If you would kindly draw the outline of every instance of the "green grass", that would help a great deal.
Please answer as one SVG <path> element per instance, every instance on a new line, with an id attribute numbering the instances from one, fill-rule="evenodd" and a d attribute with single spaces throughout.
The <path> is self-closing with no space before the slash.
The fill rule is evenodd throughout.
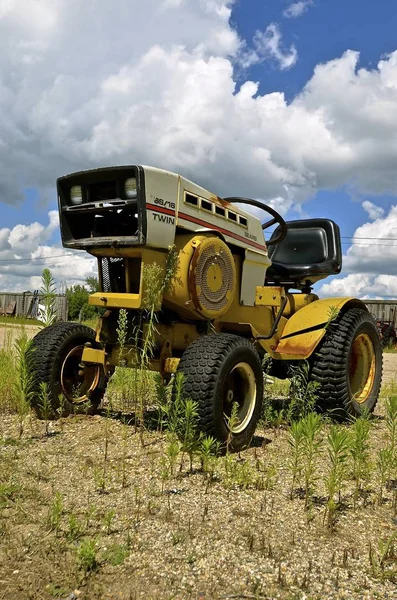
<path id="1" fill-rule="evenodd" d="M 0 325 L 6 325 L 4 326 L 13 325 L 33 325 L 41 326 L 42 322 L 36 319 L 23 317 L 0 316 Z M 89 327 L 95 330 L 98 322 L 97 318 L 94 319 L 86 320 L 81 323 Z"/>
<path id="2" fill-rule="evenodd" d="M 117 367 L 109 381 L 106 394 L 107 403 L 115 410 L 121 410 L 122 412 L 134 410 L 137 404 L 136 399 L 137 395 L 144 394 L 146 399 L 145 404 L 150 407 L 157 404 L 156 384 L 158 377 L 158 373 L 151 371 L 142 372 L 138 369 Z"/>
<path id="3" fill-rule="evenodd" d="M 386 398 L 390 396 L 397 395 L 397 378 L 390 381 L 388 382 L 383 384 L 381 390 L 379 398 Z"/>
<path id="4" fill-rule="evenodd" d="M 384 353 L 397 353 L 397 346 L 386 346 L 383 350 Z"/>
<path id="5" fill-rule="evenodd" d="M 97 326 L 99 317 L 98 318 L 90 319 L 82 321 L 82 324 L 91 328 L 95 330 Z"/>
<path id="6" fill-rule="evenodd" d="M 41 323 L 39 320 L 31 318 L 21 317 L 4 316 L 0 316 L 0 324 L 11 325 L 40 325 Z"/>
<path id="7" fill-rule="evenodd" d="M 267 393 L 273 397 L 273 398 L 286 397 L 288 396 L 290 385 L 290 380 L 283 380 L 271 377 L 270 379 L 273 380 L 273 384 L 267 383 L 266 386 Z"/>
<path id="8" fill-rule="evenodd" d="M 0 412 L 7 412 L 16 410 L 15 393 L 15 387 L 17 376 L 15 361 L 15 359 L 9 348 L 4 349 L 0 349 Z"/>

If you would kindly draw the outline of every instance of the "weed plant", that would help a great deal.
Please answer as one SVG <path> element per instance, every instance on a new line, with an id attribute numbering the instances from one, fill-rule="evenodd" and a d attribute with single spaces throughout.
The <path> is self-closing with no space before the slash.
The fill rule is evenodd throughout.
<path id="1" fill-rule="evenodd" d="M 57 491 L 49 508 L 47 518 L 47 522 L 48 528 L 58 534 L 60 528 L 61 520 L 63 513 L 63 502 L 62 495 Z"/>
<path id="2" fill-rule="evenodd" d="M 39 312 L 40 326 L 45 327 L 50 326 L 56 322 L 57 317 L 55 305 L 56 299 L 56 290 L 55 281 L 49 269 L 45 268 L 42 273 L 42 284 L 40 290 L 40 298 L 41 306 L 39 303 Z"/>
<path id="3" fill-rule="evenodd" d="M 52 407 L 49 395 L 48 386 L 47 382 L 40 382 L 39 389 L 39 397 L 38 402 L 40 409 L 42 417 L 45 423 L 45 435 L 48 436 L 49 434 L 49 421 L 52 411 Z"/>
<path id="4" fill-rule="evenodd" d="M 83 523 L 79 520 L 74 512 L 71 512 L 68 519 L 68 527 L 66 533 L 66 537 L 69 541 L 73 542 L 78 540 L 84 533 L 84 527 Z"/>
<path id="5" fill-rule="evenodd" d="M 316 463 L 321 451 L 321 436 L 323 423 L 321 417 L 316 413 L 310 413 L 302 419 L 302 444 L 303 474 L 305 494 L 305 508 L 310 508 L 312 504 L 312 499 L 316 482 L 318 478 L 316 471 Z"/>
<path id="6" fill-rule="evenodd" d="M 335 525 L 335 518 L 338 505 L 341 501 L 341 491 L 347 480 L 350 443 L 349 433 L 345 429 L 332 424 L 327 437 L 327 446 L 328 470 L 325 480 L 325 485 L 327 493 L 327 509 L 326 511 L 328 529 L 333 529 Z"/>
<path id="7" fill-rule="evenodd" d="M 97 555 L 97 545 L 96 540 L 87 538 L 83 540 L 77 548 L 76 554 L 79 568 L 85 573 L 87 574 L 94 571 L 98 569 L 99 565 L 99 561 Z"/>
<path id="8" fill-rule="evenodd" d="M 292 421 L 289 431 L 288 443 L 291 449 L 290 466 L 292 477 L 290 492 L 290 498 L 292 499 L 295 488 L 301 478 L 303 469 L 303 464 L 304 450 L 303 443 L 304 437 L 302 421 Z"/>
<path id="9" fill-rule="evenodd" d="M 198 409 L 198 403 L 186 397 L 183 392 L 183 374 L 180 372 L 175 375 L 174 392 L 172 400 L 169 406 L 167 427 L 169 432 L 169 442 L 168 449 L 169 457 L 173 456 L 178 446 L 177 439 L 180 443 L 181 456 L 180 463 L 180 470 L 182 470 L 184 461 L 185 454 L 188 454 L 190 471 L 193 471 L 193 457 L 198 452 L 200 445 L 200 437 L 197 432 L 199 416 Z"/>
<path id="10" fill-rule="evenodd" d="M 142 447 L 144 443 L 145 414 L 148 407 L 153 398 L 153 376 L 149 370 L 156 343 L 156 334 L 157 312 L 160 308 L 164 292 L 174 284 L 178 263 L 178 254 L 172 246 L 168 254 L 166 265 L 165 276 L 162 267 L 156 263 L 145 265 L 143 273 L 143 296 L 142 309 L 134 322 L 129 322 L 128 311 L 120 309 L 117 330 L 119 349 L 119 365 L 133 367 L 128 375 L 123 369 L 116 369 L 116 376 L 121 384 L 123 399 L 133 397 L 135 405 L 135 422 L 138 429 Z"/>
<path id="11" fill-rule="evenodd" d="M 379 450 L 377 454 L 377 462 L 376 462 L 379 481 L 378 503 L 382 505 L 383 499 L 383 494 L 385 488 L 391 480 L 393 468 L 395 468 L 395 463 L 393 457 L 393 453 L 390 447 L 386 447 Z"/>
<path id="12" fill-rule="evenodd" d="M 288 399 L 289 404 L 286 416 L 288 422 L 301 419 L 314 411 L 317 399 L 316 392 L 319 384 L 317 382 L 310 380 L 310 367 L 308 361 L 302 361 L 297 367 L 290 366 L 291 373 L 289 394 Z"/>
<path id="13" fill-rule="evenodd" d="M 370 456 L 369 439 L 369 435 L 371 427 L 371 422 L 365 415 L 355 420 L 351 428 L 349 450 L 352 460 L 352 466 L 353 478 L 355 482 L 354 499 L 354 505 L 356 505 L 359 496 L 365 493 L 366 488 L 371 472 Z"/>
<path id="14" fill-rule="evenodd" d="M 230 416 L 224 415 L 226 420 L 228 429 L 228 433 L 226 443 L 226 452 L 227 456 L 230 453 L 233 436 L 233 431 L 239 423 L 238 412 L 239 407 L 237 402 L 234 402 L 232 406 L 231 412 Z"/>
<path id="15" fill-rule="evenodd" d="M 397 584 L 397 570 L 396 566 L 397 562 L 397 529 L 392 535 L 385 539 L 378 540 L 378 544 L 376 550 L 370 543 L 369 552 L 369 560 L 372 570 L 373 576 L 382 579 L 387 579 Z"/>
<path id="16" fill-rule="evenodd" d="M 104 561 L 115 567 L 121 565 L 130 554 L 129 548 L 127 544 L 116 543 L 111 545 L 104 551 L 102 556 Z"/>
<path id="17" fill-rule="evenodd" d="M 220 442 L 210 435 L 208 436 L 203 436 L 200 441 L 199 454 L 202 470 L 205 475 L 206 481 L 206 494 L 208 491 L 210 486 L 213 482 L 215 477 L 215 471 L 218 457 L 220 450 Z"/>
<path id="18" fill-rule="evenodd" d="M 393 455 L 396 459 L 397 447 L 397 396 L 390 396 L 386 399 L 385 406 L 386 413 L 385 417 L 385 421 L 388 433 L 388 447 Z"/>
<path id="19" fill-rule="evenodd" d="M 388 463 L 387 468 L 387 484 L 393 491 L 393 506 L 396 511 L 397 509 L 397 395 L 391 395 L 386 400 L 385 406 L 386 412 L 385 420 L 387 431 L 387 437 L 386 458 Z"/>
<path id="20" fill-rule="evenodd" d="M 32 356 L 32 342 L 28 337 L 24 330 L 15 342 L 15 360 L 16 376 L 14 384 L 15 405 L 18 419 L 19 429 L 19 437 L 21 438 L 23 434 L 25 421 L 30 411 L 30 407 L 34 392 L 33 391 Z"/>

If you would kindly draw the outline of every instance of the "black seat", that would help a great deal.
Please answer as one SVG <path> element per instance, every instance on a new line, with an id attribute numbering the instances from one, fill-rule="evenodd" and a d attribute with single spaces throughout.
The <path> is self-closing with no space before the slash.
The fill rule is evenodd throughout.
<path id="1" fill-rule="evenodd" d="M 269 257 L 272 261 L 272 265 L 267 270 L 265 283 L 288 286 L 298 289 L 310 287 L 314 283 L 331 275 L 337 274 L 341 271 L 342 263 L 342 255 L 339 225 L 331 220 L 318 218 L 312 219 L 291 221 L 287 222 L 288 231 L 286 237 L 279 243 L 269 247 Z M 278 227 L 273 233 L 271 239 L 280 233 Z"/>

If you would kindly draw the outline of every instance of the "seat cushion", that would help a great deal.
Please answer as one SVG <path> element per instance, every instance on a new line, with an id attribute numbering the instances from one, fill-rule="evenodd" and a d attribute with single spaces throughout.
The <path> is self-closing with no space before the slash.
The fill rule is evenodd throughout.
<path id="1" fill-rule="evenodd" d="M 307 219 L 287 222 L 287 235 L 282 241 L 273 246 L 269 246 L 269 256 L 273 263 L 268 269 L 266 275 L 266 283 L 273 282 L 279 284 L 296 284 L 300 282 L 304 285 L 311 284 L 321 279 L 340 272 L 342 264 L 342 257 L 339 228 L 333 221 L 325 219 Z M 278 234 L 277 228 L 272 237 Z"/>

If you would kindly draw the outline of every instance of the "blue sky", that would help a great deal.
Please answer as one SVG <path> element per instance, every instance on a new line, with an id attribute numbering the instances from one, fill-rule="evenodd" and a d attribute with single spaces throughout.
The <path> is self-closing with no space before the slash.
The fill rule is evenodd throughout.
<path id="1" fill-rule="evenodd" d="M 67 252 L 60 248 L 55 215 L 55 178 L 72 170 L 107 164 L 143 163 L 175 170 L 222 195 L 234 193 L 256 197 L 279 208 L 287 218 L 328 216 L 340 224 L 345 256 L 345 270 L 336 280 L 318 288 L 328 294 L 349 293 L 360 296 L 392 296 L 397 294 L 393 249 L 383 250 L 381 237 L 391 240 L 385 244 L 392 247 L 397 236 L 396 194 L 397 182 L 394 110 L 397 106 L 397 14 L 396 5 L 389 0 L 345 2 L 341 0 L 238 0 L 149 0 L 143 5 L 138 1 L 116 0 L 110 23 L 108 2 L 97 0 L 84 6 L 76 0 L 43 0 L 30 6 L 20 0 L 13 0 L 0 13 L 0 163 L 0 288 L 28 289 L 37 284 L 42 265 L 52 266 L 58 281 L 81 281 L 94 270 L 90 261 L 51 258 Z M 366 248 L 358 239 L 353 243 L 352 236 L 369 238 Z M 26 268 L 19 268 L 18 257 L 25 258 Z M 128 19 L 135 4 L 134 21 Z"/>
<path id="2" fill-rule="evenodd" d="M 308 5 L 301 17 L 287 18 L 282 14 L 293 2 L 286 0 L 263 1 L 253 0 L 239 0 L 232 14 L 232 20 L 244 38 L 251 39 L 258 28 L 264 27 L 273 22 L 279 23 L 283 33 L 283 41 L 287 49 L 293 43 L 299 51 L 299 57 L 295 66 L 287 70 L 281 70 L 271 61 L 250 68 L 249 77 L 260 82 L 259 93 L 269 93 L 275 91 L 283 91 L 288 101 L 292 100 L 302 89 L 311 77 L 314 69 L 318 63 L 324 63 L 340 56 L 348 49 L 357 50 L 360 54 L 359 67 L 375 68 L 380 58 L 385 54 L 393 52 L 397 47 L 397 4 L 391 0 L 359 0 L 347 2 L 343 0 L 318 0 Z M 328 191 L 320 191 L 305 208 L 308 217 L 325 217 L 333 219 L 340 225 L 342 236 L 351 237 L 359 225 L 366 219 L 367 215 L 361 204 L 362 196 L 349 193 L 348 185 Z M 396 202 L 396 197 L 383 194 L 375 197 L 374 202 L 387 209 Z M 343 242 L 344 251 L 348 243 L 346 238 Z"/>
<path id="3" fill-rule="evenodd" d="M 319 63 L 331 60 L 341 55 L 348 49 L 358 50 L 361 55 L 361 64 L 375 67 L 379 59 L 384 54 L 396 50 L 397 8 L 393 0 L 319 0 L 314 1 L 301 16 L 296 18 L 284 18 L 283 11 L 293 3 L 286 0 L 263 1 L 259 0 L 241 0 L 234 9 L 232 18 L 239 30 L 245 38 L 251 38 L 258 28 L 263 28 L 273 21 L 281 24 L 285 46 L 295 43 L 299 53 L 299 59 L 294 69 L 282 72 L 267 64 L 261 65 L 252 70 L 252 76 L 261 81 L 261 92 L 283 90 L 289 100 L 299 91 L 310 78 L 314 68 Z"/>

